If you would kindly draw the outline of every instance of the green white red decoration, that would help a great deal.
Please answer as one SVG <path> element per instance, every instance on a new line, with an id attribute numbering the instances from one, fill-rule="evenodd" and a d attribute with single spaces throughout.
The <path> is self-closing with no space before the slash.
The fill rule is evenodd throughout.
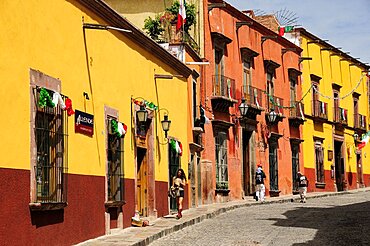
<path id="1" fill-rule="evenodd" d="M 157 110 L 159 108 L 152 102 L 151 102 L 144 100 L 140 100 L 142 101 L 134 99 L 131 101 L 137 105 L 141 106 L 145 106 L 145 107 L 153 110 Z"/>
<path id="2" fill-rule="evenodd" d="M 39 107 L 43 108 L 44 107 L 48 106 L 49 107 L 55 107 L 55 105 L 52 100 L 50 96 L 48 91 L 44 88 L 41 88 L 40 91 L 39 95 L 40 95 L 39 101 L 38 103 Z"/>
<path id="3" fill-rule="evenodd" d="M 180 156 L 182 156 L 182 146 L 181 142 L 177 141 L 178 140 L 171 139 L 170 142 L 171 148 Z"/>
<path id="4" fill-rule="evenodd" d="M 288 33 L 293 32 L 294 26 L 280 26 L 278 30 L 279 32 L 279 36 L 284 36 L 285 33 Z"/>
<path id="5" fill-rule="evenodd" d="M 127 125 L 123 124 L 125 123 L 118 122 L 115 120 L 111 120 L 111 124 L 112 130 L 114 134 L 121 138 L 122 137 L 126 134 L 127 130 Z"/>
<path id="6" fill-rule="evenodd" d="M 363 135 L 361 141 L 357 146 L 357 147 L 359 150 L 366 146 L 367 142 L 368 143 L 370 139 L 370 131 L 367 132 L 367 133 Z"/>
<path id="7" fill-rule="evenodd" d="M 180 30 L 185 23 L 186 21 L 186 13 L 185 4 L 185 0 L 180 0 L 179 3 L 179 12 L 177 17 L 177 21 L 176 28 L 177 31 Z"/>
<path id="8" fill-rule="evenodd" d="M 39 96 L 38 106 L 42 108 L 46 107 L 46 106 L 54 108 L 58 105 L 59 105 L 62 110 L 66 110 L 67 111 L 67 115 L 70 116 L 74 114 L 74 110 L 72 108 L 72 103 L 71 99 L 67 98 L 66 99 L 64 103 L 62 96 L 57 92 L 53 92 L 53 97 L 51 97 L 47 89 L 43 88 L 41 88 L 39 93 L 40 97 Z"/>

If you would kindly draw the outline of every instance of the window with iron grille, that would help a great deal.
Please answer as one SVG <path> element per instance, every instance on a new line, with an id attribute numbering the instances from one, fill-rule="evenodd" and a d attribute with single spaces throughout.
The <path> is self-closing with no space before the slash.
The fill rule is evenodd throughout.
<path id="1" fill-rule="evenodd" d="M 225 132 L 217 132 L 216 135 L 217 133 L 215 140 L 216 146 L 216 189 L 228 189 L 228 173 L 227 152 L 227 133 Z"/>
<path id="2" fill-rule="evenodd" d="M 33 92 L 36 111 L 34 122 L 35 141 L 36 149 L 36 163 L 34 167 L 35 186 L 36 194 L 33 196 L 34 202 L 43 203 L 63 203 L 67 202 L 67 168 L 68 170 L 67 159 L 68 130 L 67 113 L 58 105 L 53 108 L 48 106 L 42 107 L 38 106 L 40 90 L 35 88 Z M 52 96 L 52 91 L 47 92 Z M 66 97 L 62 95 L 63 101 Z"/>
<path id="3" fill-rule="evenodd" d="M 319 183 L 324 183 L 325 181 L 324 170 L 323 153 L 324 153 L 323 150 L 322 144 L 320 141 L 316 141 L 315 144 L 315 153 L 316 171 L 316 181 Z"/>
<path id="4" fill-rule="evenodd" d="M 123 157 L 123 150 L 124 138 L 123 138 L 112 131 L 112 121 L 116 121 L 118 120 L 112 117 L 108 117 L 107 120 L 108 131 L 107 142 L 107 157 L 108 165 L 107 180 L 108 198 L 108 202 L 120 202 L 124 201 L 124 180 Z"/>

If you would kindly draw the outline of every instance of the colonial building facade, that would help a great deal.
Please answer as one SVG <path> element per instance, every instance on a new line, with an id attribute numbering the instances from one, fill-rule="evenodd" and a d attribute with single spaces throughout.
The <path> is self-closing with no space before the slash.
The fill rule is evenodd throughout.
<path id="1" fill-rule="evenodd" d="M 301 60 L 302 74 L 303 80 L 302 85 L 303 91 L 307 93 L 304 102 L 306 106 L 305 114 L 306 120 L 303 130 L 304 171 L 310 181 L 309 191 L 340 191 L 368 186 L 370 181 L 369 177 L 370 171 L 366 153 L 370 150 L 368 145 L 361 149 L 358 148 L 361 138 L 369 129 L 368 121 L 369 109 L 369 90 L 368 71 L 370 67 L 347 53 L 302 28 L 298 28 L 284 36 L 303 49 Z"/>
<path id="2" fill-rule="evenodd" d="M 1 109 L 2 116 L 1 125 L 4 130 L 2 135 L 0 165 L 0 192 L 2 199 L 0 206 L 0 216 L 2 223 L 0 241 L 5 245 L 24 244 L 73 244 L 109 233 L 113 230 L 130 226 L 132 218 L 137 210 L 143 216 L 163 216 L 169 213 L 171 203 L 168 199 L 167 192 L 170 181 L 171 162 L 184 167 L 186 173 L 189 156 L 189 139 L 187 121 L 191 116 L 188 107 L 188 86 L 187 79 L 193 71 L 123 18 L 102 1 L 61 1 L 39 1 L 37 5 L 5 1 L 0 11 L 2 16 L 3 36 L 1 40 L 2 54 L 0 73 L 4 88 L 0 91 L 3 104 L 8 106 Z"/>

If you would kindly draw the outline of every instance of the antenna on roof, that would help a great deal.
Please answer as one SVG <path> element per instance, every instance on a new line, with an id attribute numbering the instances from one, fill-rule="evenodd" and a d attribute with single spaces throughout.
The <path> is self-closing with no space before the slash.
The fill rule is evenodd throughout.
<path id="1" fill-rule="evenodd" d="M 264 10 L 258 9 L 254 9 L 253 11 L 255 16 L 260 16 L 267 15 L 267 14 Z"/>
<path id="2" fill-rule="evenodd" d="M 274 13 L 274 15 L 278 21 L 281 26 L 297 26 L 298 20 L 299 18 L 296 13 L 293 12 L 289 10 L 288 11 L 286 7 L 283 9 L 279 10 Z"/>

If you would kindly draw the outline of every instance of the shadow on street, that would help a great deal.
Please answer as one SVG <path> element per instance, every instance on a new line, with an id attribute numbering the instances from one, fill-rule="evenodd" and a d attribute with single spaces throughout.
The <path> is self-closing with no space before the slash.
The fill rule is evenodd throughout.
<path id="1" fill-rule="evenodd" d="M 303 245 L 370 245 L 370 202 L 364 202 L 355 204 L 325 208 L 311 207 L 302 207 L 285 212 L 286 219 L 269 219 L 277 222 L 273 225 L 285 227 L 295 227 L 316 229 L 317 231 L 314 239 L 305 243 L 295 243 L 294 246 Z"/>

